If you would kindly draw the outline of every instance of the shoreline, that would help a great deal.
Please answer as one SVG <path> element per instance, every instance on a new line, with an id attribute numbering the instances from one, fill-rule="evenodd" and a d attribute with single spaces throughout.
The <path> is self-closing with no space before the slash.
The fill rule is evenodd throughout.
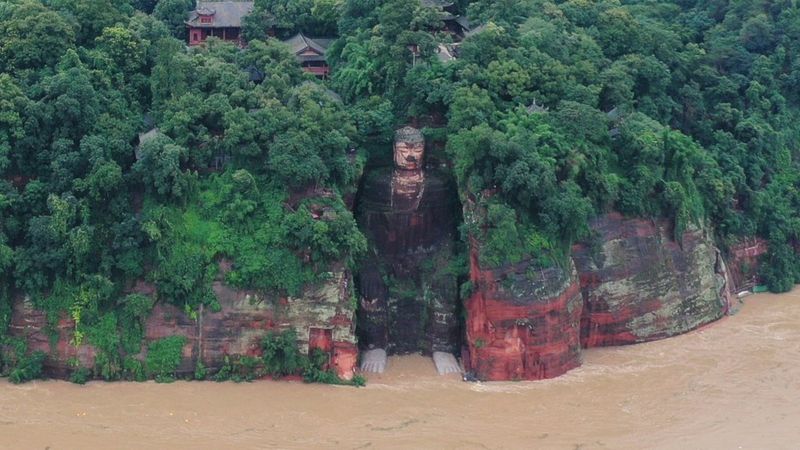
<path id="1" fill-rule="evenodd" d="M 795 402 L 800 390 L 800 288 L 783 295 L 761 294 L 749 298 L 740 313 L 713 326 L 668 339 L 623 347 L 597 348 L 586 352 L 583 366 L 557 378 L 533 382 L 466 383 L 437 375 L 429 358 L 414 356 L 391 359 L 387 374 L 370 377 L 365 389 L 294 382 L 209 383 L 179 381 L 169 384 L 92 382 L 82 386 L 55 380 L 16 385 L 0 381 L 0 447 L 19 448 L 238 448 L 562 448 L 566 449 L 641 448 L 642 436 L 647 436 L 647 448 L 792 448 L 800 439 L 800 406 Z"/>

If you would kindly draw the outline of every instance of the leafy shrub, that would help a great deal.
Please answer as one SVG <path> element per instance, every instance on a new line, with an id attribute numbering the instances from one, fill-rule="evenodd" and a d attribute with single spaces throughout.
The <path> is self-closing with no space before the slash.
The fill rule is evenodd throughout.
<path id="1" fill-rule="evenodd" d="M 148 376 L 153 377 L 158 382 L 169 382 L 174 381 L 176 375 L 176 371 L 181 361 L 183 348 L 187 341 L 186 337 L 182 336 L 170 336 L 153 342 L 148 347 L 145 366 Z"/>
<path id="2" fill-rule="evenodd" d="M 119 354 L 120 338 L 120 334 L 117 325 L 117 321 L 116 314 L 112 312 L 103 315 L 99 321 L 92 326 L 86 327 L 89 343 L 93 345 L 97 351 L 95 359 L 95 374 L 101 376 L 106 380 L 114 380 L 119 378 L 122 370 L 122 362 Z"/>
<path id="3" fill-rule="evenodd" d="M 26 341 L 20 338 L 2 337 L 0 341 L 0 369 L 2 369 L 2 374 L 8 376 L 10 381 L 17 384 L 40 378 L 42 377 L 42 366 L 46 353 L 39 351 L 28 354 L 28 345 Z"/>
<path id="4" fill-rule="evenodd" d="M 306 362 L 298 350 L 296 332 L 294 329 L 288 329 L 280 333 L 273 332 L 268 333 L 262 340 L 263 359 L 266 373 L 276 378 L 283 376 L 296 374 L 303 369 Z"/>
<path id="5" fill-rule="evenodd" d="M 242 355 L 225 355 L 223 365 L 213 378 L 214 380 L 219 382 L 228 380 L 236 382 L 251 381 L 264 375 L 263 362 L 261 359 L 250 356 Z"/>
<path id="6" fill-rule="evenodd" d="M 205 380 L 208 374 L 208 370 L 199 358 L 196 364 L 194 375 L 194 380 Z"/>
<path id="7" fill-rule="evenodd" d="M 18 359 L 15 366 L 9 373 L 9 380 L 13 383 L 18 384 L 37 379 L 42 378 L 42 374 L 43 362 L 46 356 L 45 352 L 37 351 L 31 354 Z"/>
<path id="8" fill-rule="evenodd" d="M 90 377 L 90 370 L 84 367 L 77 367 L 70 375 L 69 381 L 76 384 L 82 385 L 86 383 Z"/>
<path id="9" fill-rule="evenodd" d="M 130 380 L 141 382 L 146 380 L 147 376 L 142 361 L 132 356 L 128 356 L 124 359 L 123 366 L 125 379 Z"/>
<path id="10" fill-rule="evenodd" d="M 302 375 L 305 382 L 312 383 L 341 384 L 362 386 L 366 383 L 363 377 L 355 377 L 350 381 L 343 380 L 333 371 L 325 367 L 328 362 L 328 354 L 319 349 L 313 349 L 308 356 L 301 354 L 297 348 L 296 333 L 295 329 L 288 329 L 280 333 L 270 332 L 262 341 L 264 373 L 276 377 L 291 375 Z"/>
<path id="11" fill-rule="evenodd" d="M 153 305 L 153 298 L 139 294 L 130 294 L 123 298 L 121 311 L 118 313 L 119 318 L 120 338 L 122 347 L 127 354 L 134 354 L 140 352 L 144 335 L 144 322 L 151 312 Z"/>

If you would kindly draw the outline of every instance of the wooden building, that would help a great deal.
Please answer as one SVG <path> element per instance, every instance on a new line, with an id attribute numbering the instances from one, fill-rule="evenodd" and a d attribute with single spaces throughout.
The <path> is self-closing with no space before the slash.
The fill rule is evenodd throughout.
<path id="1" fill-rule="evenodd" d="M 299 32 L 298 34 L 284 41 L 295 55 L 303 70 L 316 76 L 323 79 L 327 78 L 329 73 L 329 67 L 326 60 L 326 51 L 333 39 L 327 38 L 310 38 Z"/>
<path id="2" fill-rule="evenodd" d="M 455 40 L 461 40 L 470 29 L 469 21 L 466 17 L 458 15 L 456 9 L 454 2 L 447 0 L 421 0 L 421 5 L 425 7 L 437 9 L 440 13 L 445 26 L 445 30 L 453 36 Z"/>
<path id="3" fill-rule="evenodd" d="M 240 46 L 244 45 L 241 33 L 243 18 L 253 11 L 254 2 L 239 2 L 235 1 L 209 2 L 198 0 L 196 9 L 190 13 L 186 24 L 189 30 L 189 45 L 198 45 L 202 43 L 209 37 L 216 37 L 223 40 L 234 42 Z"/>

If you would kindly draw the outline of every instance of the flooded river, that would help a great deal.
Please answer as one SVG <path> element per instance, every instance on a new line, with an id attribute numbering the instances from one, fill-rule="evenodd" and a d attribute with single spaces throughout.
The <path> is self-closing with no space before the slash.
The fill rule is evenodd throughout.
<path id="1" fill-rule="evenodd" d="M 620 448 L 731 449 L 800 449 L 800 289 L 788 294 L 749 296 L 741 312 L 708 328 L 669 340 L 634 346 L 586 351 L 583 366 L 558 379 L 538 382 L 472 384 L 435 375 L 432 361 L 421 357 L 391 358 L 388 374 L 371 377 L 365 389 L 267 381 L 243 384 L 183 382 L 164 385 L 152 383 L 91 383 L 83 387 L 64 382 L 38 382 L 17 386 L 0 381 L 0 448 L 116 448 L 450 448 L 515 448 L 616 449 Z"/>

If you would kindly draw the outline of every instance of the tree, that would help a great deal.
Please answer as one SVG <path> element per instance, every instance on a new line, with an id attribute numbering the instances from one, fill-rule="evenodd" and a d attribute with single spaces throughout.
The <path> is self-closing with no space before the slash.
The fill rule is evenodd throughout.
<path id="1" fill-rule="evenodd" d="M 29 101 L 24 95 L 20 88 L 8 74 L 0 73 L 0 175 L 4 175 L 11 166 L 11 159 L 18 141 L 22 140 L 25 134 L 25 130 L 23 121 L 25 116 L 25 110 L 30 107 Z"/>
<path id="2" fill-rule="evenodd" d="M 134 172 L 140 176 L 145 186 L 145 190 L 172 200 L 179 200 L 187 196 L 191 188 L 191 176 L 184 172 L 181 166 L 186 157 L 186 150 L 172 142 L 172 140 L 162 135 L 158 135 L 142 143 L 139 147 L 137 161 L 133 167 Z"/>
<path id="3" fill-rule="evenodd" d="M 159 1 L 160 0 L 134 0 L 132 3 L 134 8 L 147 14 L 151 14 Z"/>
<path id="4" fill-rule="evenodd" d="M 156 43 L 157 54 L 150 78 L 150 83 L 153 107 L 156 115 L 160 117 L 167 103 L 183 95 L 188 90 L 188 78 L 192 62 L 181 50 L 182 44 L 174 38 L 163 38 Z"/>
<path id="5" fill-rule="evenodd" d="M 329 177 L 329 169 L 320 156 L 314 150 L 314 143 L 309 134 L 303 131 L 291 131 L 284 134 L 278 135 L 270 146 L 268 163 L 270 169 L 278 178 L 282 182 L 294 188 L 300 188 L 312 184 L 317 184 Z"/>
<path id="6" fill-rule="evenodd" d="M 248 51 L 242 53 L 239 57 L 239 66 L 246 70 L 254 68 L 260 71 L 264 76 L 261 87 L 266 91 L 271 91 L 272 95 L 282 98 L 287 96 L 292 88 L 304 80 L 304 75 L 294 54 L 291 53 L 286 45 L 274 39 L 269 39 L 265 41 L 257 40 L 248 42 Z"/>
<path id="7" fill-rule="evenodd" d="M 43 121 L 51 132 L 54 140 L 64 138 L 76 143 L 94 127 L 101 110 L 101 94 L 93 87 L 91 74 L 80 59 L 76 52 L 69 50 L 59 63 L 56 74 L 42 81 L 44 94 L 46 101 L 41 103 L 40 115 Z"/>
<path id="8" fill-rule="evenodd" d="M 65 13 L 67 17 L 71 19 L 77 28 L 77 44 L 82 45 L 87 45 L 102 33 L 102 29 L 112 26 L 133 14 L 133 10 L 129 0 L 51 0 L 52 7 Z"/>
<path id="9" fill-rule="evenodd" d="M 191 0 L 159 0 L 153 11 L 153 16 L 165 23 L 172 33 L 174 37 L 181 40 L 185 40 L 188 32 L 186 28 L 185 21 L 187 20 L 188 14 L 194 7 L 194 2 Z"/>
<path id="10" fill-rule="evenodd" d="M 12 6 L 8 17 L 3 17 L 0 21 L 0 32 L 4 37 L 0 43 L 0 71 L 8 73 L 25 69 L 37 69 L 47 66 L 53 66 L 67 50 L 74 47 L 76 36 L 74 28 L 59 14 L 34 1 L 25 1 Z"/>
<path id="11" fill-rule="evenodd" d="M 255 10 L 252 18 L 246 18 L 247 29 L 255 31 L 265 29 L 265 24 L 274 25 L 280 38 L 286 38 L 298 32 L 302 32 L 318 36 L 333 36 L 336 32 L 342 0 L 256 0 L 255 5 Z M 263 39 L 263 34 L 251 32 L 248 36 L 256 38 Z"/>

